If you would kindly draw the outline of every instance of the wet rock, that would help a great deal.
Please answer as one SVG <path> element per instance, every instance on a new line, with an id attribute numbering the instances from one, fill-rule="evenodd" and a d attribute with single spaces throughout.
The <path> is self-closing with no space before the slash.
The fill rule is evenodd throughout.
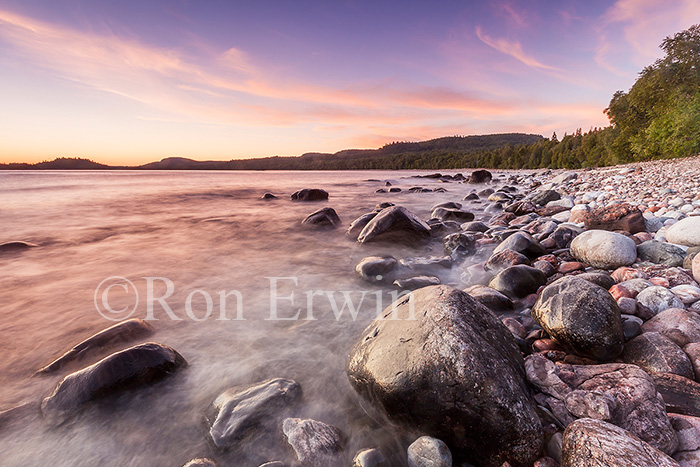
<path id="1" fill-rule="evenodd" d="M 684 308 L 684 304 L 682 302 L 675 294 L 665 287 L 655 286 L 644 288 L 636 297 L 638 306 L 642 306 L 649 310 L 653 316 L 662 311 L 671 308 Z"/>
<path id="2" fill-rule="evenodd" d="M 460 222 L 466 222 L 474 220 L 474 214 L 470 212 L 464 211 L 457 209 L 451 209 L 442 207 L 438 207 L 432 211 L 431 216 L 432 218 L 436 218 L 444 221 L 447 220 L 452 220 Z"/>
<path id="3" fill-rule="evenodd" d="M 432 275 L 437 271 L 444 271 L 452 268 L 453 262 L 452 257 L 448 256 L 430 256 L 424 257 L 406 258 L 399 260 L 399 264 L 405 268 L 415 273 Z"/>
<path id="4" fill-rule="evenodd" d="M 537 458 L 542 445 L 540 422 L 525 382 L 522 358 L 511 334 L 495 315 L 464 292 L 445 286 L 422 288 L 390 306 L 366 330 L 350 353 L 347 370 L 352 386 L 396 423 L 446 441 L 456 458 L 473 460 L 482 465 L 499 466 L 507 460 L 515 465 L 532 463 Z M 400 319 L 386 319 L 391 316 Z"/>
<path id="5" fill-rule="evenodd" d="M 667 411 L 696 417 L 700 417 L 700 384 L 682 376 L 670 373 L 654 373 L 652 375 L 658 391 L 661 395 L 666 406 Z"/>
<path id="6" fill-rule="evenodd" d="M 592 283 L 574 276 L 568 276 L 555 281 L 542 291 L 532 310 L 532 316 L 545 330 L 555 340 L 578 355 L 599 360 L 607 360 L 617 357 L 623 350 L 624 338 L 619 308 L 615 300 L 606 290 Z"/>
<path id="7" fill-rule="evenodd" d="M 472 221 L 470 222 L 466 222 L 461 225 L 461 229 L 466 232 L 485 232 L 490 228 L 482 222 L 478 221 Z"/>
<path id="8" fill-rule="evenodd" d="M 540 260 L 533 262 L 532 266 L 541 271 L 548 277 L 549 277 L 556 273 L 556 268 L 551 262 Z"/>
<path id="9" fill-rule="evenodd" d="M 520 264 L 530 265 L 530 261 L 525 255 L 509 249 L 505 249 L 493 254 L 484 265 L 484 270 L 497 273 L 509 267 Z"/>
<path id="10" fill-rule="evenodd" d="M 149 336 L 154 333 L 152 326 L 145 321 L 140 319 L 130 319 L 114 325 L 96 334 L 81 342 L 56 360 L 36 372 L 39 373 L 48 373 L 60 370 L 69 363 L 83 359 L 113 345 L 143 338 Z"/>
<path id="11" fill-rule="evenodd" d="M 403 191 L 402 190 L 402 189 L 398 187 L 392 187 L 388 189 L 389 193 L 394 193 Z"/>
<path id="12" fill-rule="evenodd" d="M 182 467 L 219 467 L 219 464 L 214 461 L 210 459 L 204 458 L 197 458 L 190 461 Z"/>
<path id="13" fill-rule="evenodd" d="M 26 250 L 30 248 L 37 247 L 38 245 L 32 243 L 21 241 L 11 241 L 9 242 L 0 243 L 0 253 L 9 253 L 18 252 Z"/>
<path id="14" fill-rule="evenodd" d="M 637 253 L 639 258 L 643 261 L 648 261 L 657 264 L 663 264 L 669 266 L 682 266 L 686 253 L 684 250 L 674 245 L 668 243 L 651 240 L 643 243 L 637 246 Z"/>
<path id="15" fill-rule="evenodd" d="M 399 288 L 406 290 L 414 290 L 433 285 L 439 285 L 441 282 L 439 278 L 434 276 L 427 276 L 423 275 L 421 276 L 416 276 L 407 278 L 403 278 L 395 280 L 393 284 Z"/>
<path id="16" fill-rule="evenodd" d="M 626 344 L 622 357 L 626 363 L 635 364 L 650 374 L 655 373 L 673 373 L 691 379 L 695 378 L 692 365 L 688 357 L 679 346 L 669 339 L 661 334 L 656 332 L 646 332 L 631 340 Z"/>
<path id="17" fill-rule="evenodd" d="M 398 263 L 395 258 L 388 256 L 372 256 L 363 258 L 356 266 L 355 271 L 362 279 L 372 283 L 380 283 L 393 281 L 396 272 L 398 268 Z"/>
<path id="18" fill-rule="evenodd" d="M 626 341 L 628 341 L 639 335 L 642 331 L 641 328 L 644 321 L 640 318 L 627 314 L 621 314 L 623 333 Z"/>
<path id="19" fill-rule="evenodd" d="M 291 195 L 291 201 L 320 201 L 327 200 L 329 196 L 328 192 L 321 189 L 313 188 L 311 189 L 303 189 L 296 192 Z"/>
<path id="20" fill-rule="evenodd" d="M 53 393 L 42 401 L 41 410 L 49 424 L 55 425 L 60 424 L 83 404 L 89 401 L 122 392 L 127 389 L 143 386 L 161 379 L 173 373 L 186 364 L 185 359 L 172 348 L 156 343 L 148 343 L 135 346 L 113 354 L 79 371 L 69 374 L 58 384 Z"/>
<path id="21" fill-rule="evenodd" d="M 463 198 L 464 201 L 472 201 L 479 200 L 479 195 L 478 195 L 475 193 L 470 193 Z"/>
<path id="22" fill-rule="evenodd" d="M 278 199 L 278 197 L 271 193 L 267 192 L 261 196 L 262 201 L 263 200 L 271 200 Z"/>
<path id="23" fill-rule="evenodd" d="M 634 263 L 637 257 L 637 251 L 635 242 L 626 236 L 617 233 L 600 230 L 589 230 L 575 237 L 571 243 L 570 252 L 578 260 L 600 269 L 613 269 L 623 266 L 629 265 Z"/>
<path id="24" fill-rule="evenodd" d="M 214 407 L 217 411 L 217 415 L 211 426 L 209 433 L 217 447 L 224 448 L 231 446 L 234 442 L 243 438 L 250 432 L 278 421 L 281 413 L 301 395 L 301 388 L 299 384 L 292 380 L 277 378 L 245 388 L 231 388 L 220 395 L 214 402 Z"/>
<path id="25" fill-rule="evenodd" d="M 393 206 L 383 210 L 364 227 L 357 239 L 358 243 L 381 242 L 386 242 L 410 244 L 420 244 L 429 242 L 431 237 L 430 232 L 430 226 L 405 208 L 400 206 Z"/>
<path id="26" fill-rule="evenodd" d="M 547 238 L 551 240 L 558 249 L 562 249 L 570 247 L 573 240 L 579 235 L 584 232 L 584 230 L 574 226 L 568 225 L 561 225 L 556 228 Z"/>
<path id="27" fill-rule="evenodd" d="M 628 291 L 632 296 L 632 298 L 636 297 L 639 293 L 645 289 L 654 286 L 651 282 L 645 279 L 637 278 L 636 279 L 632 279 L 619 283 L 618 286 Z"/>
<path id="28" fill-rule="evenodd" d="M 283 432 L 296 454 L 298 460 L 301 464 L 316 467 L 321 467 L 337 465 L 342 465 L 341 455 L 342 449 L 341 432 L 333 426 L 315 420 L 294 418 L 286 418 L 282 424 Z"/>
<path id="29" fill-rule="evenodd" d="M 325 207 L 314 212 L 307 216 L 302 222 L 303 225 L 318 227 L 334 228 L 340 225 L 341 221 L 338 215 L 334 209 L 330 207 Z"/>
<path id="30" fill-rule="evenodd" d="M 512 299 L 521 298 L 537 291 L 539 287 L 545 284 L 547 279 L 543 272 L 535 268 L 525 265 L 516 265 L 507 268 L 500 272 L 493 278 L 490 281 L 488 285 Z"/>
<path id="31" fill-rule="evenodd" d="M 374 212 L 375 214 L 379 212 L 388 207 L 396 206 L 394 205 L 396 204 L 389 202 L 383 202 L 378 204 L 377 204 L 374 209 Z"/>
<path id="32" fill-rule="evenodd" d="M 451 234 L 445 237 L 443 241 L 443 250 L 444 254 L 455 258 L 472 255 L 476 252 L 476 243 L 474 235 L 460 232 Z"/>
<path id="33" fill-rule="evenodd" d="M 469 183 L 475 184 L 486 183 L 490 182 L 493 178 L 491 172 L 484 170 L 476 170 L 470 175 L 469 179 Z"/>
<path id="34" fill-rule="evenodd" d="M 462 205 L 462 204 L 457 202 L 453 202 L 449 201 L 451 202 L 446 202 L 440 203 L 431 207 L 430 210 L 431 212 L 439 208 L 453 209 L 457 209 L 457 210 L 461 209 Z"/>
<path id="35" fill-rule="evenodd" d="M 683 219 L 672 225 L 666 232 L 666 238 L 668 242 L 688 246 L 700 246 L 700 215 Z"/>
<path id="36" fill-rule="evenodd" d="M 447 445 L 441 440 L 428 436 L 422 436 L 412 443 L 407 450 L 409 467 L 452 467 L 452 455 Z"/>
<path id="37" fill-rule="evenodd" d="M 561 467 L 637 467 L 644 466 L 667 467 L 679 467 L 678 463 L 667 455 L 623 429 L 602 420 L 586 419 L 579 419 L 568 426 L 563 437 Z"/>
<path id="38" fill-rule="evenodd" d="M 490 287 L 482 285 L 475 285 L 463 290 L 480 303 L 488 308 L 495 313 L 501 313 L 514 310 L 513 302 L 509 298 L 498 291 Z"/>
<path id="39" fill-rule="evenodd" d="M 386 459 L 384 455 L 377 449 L 371 448 L 373 449 L 365 449 L 357 453 L 353 459 L 352 467 L 382 467 L 388 464 Z"/>
<path id="40" fill-rule="evenodd" d="M 541 206 L 545 206 L 549 202 L 558 200 L 562 197 L 559 193 L 553 190 L 543 190 L 534 192 L 534 194 L 530 196 L 530 200 L 534 203 Z"/>
<path id="41" fill-rule="evenodd" d="M 495 254 L 507 249 L 515 251 L 524 255 L 530 258 L 535 258 L 545 254 L 545 250 L 530 234 L 523 232 L 515 232 L 507 238 L 495 248 L 493 253 Z"/>
<path id="42" fill-rule="evenodd" d="M 642 213 L 638 208 L 627 203 L 620 203 L 594 209 L 584 215 L 583 222 L 587 230 L 605 230 L 610 231 L 621 230 L 632 233 L 642 232 L 646 231 L 646 225 Z"/>
<path id="43" fill-rule="evenodd" d="M 662 311 L 644 323 L 642 327 L 643 332 L 657 332 L 673 341 L 678 346 L 683 347 L 690 343 L 700 342 L 700 317 L 697 313 L 690 312 L 680 308 L 670 308 Z"/>
<path id="44" fill-rule="evenodd" d="M 378 215 L 378 211 L 364 214 L 352 222 L 346 231 L 346 236 L 353 239 L 353 240 L 357 240 L 357 238 L 366 225 L 374 218 Z"/>

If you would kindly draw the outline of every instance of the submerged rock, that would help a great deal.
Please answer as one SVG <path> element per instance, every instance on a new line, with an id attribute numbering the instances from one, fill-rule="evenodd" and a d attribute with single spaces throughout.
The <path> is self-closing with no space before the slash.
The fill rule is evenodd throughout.
<path id="1" fill-rule="evenodd" d="M 271 193 L 267 192 L 261 196 L 262 201 L 263 200 L 271 200 L 278 199 L 278 197 Z"/>
<path id="2" fill-rule="evenodd" d="M 469 178 L 469 183 L 475 184 L 486 183 L 490 182 L 493 178 L 492 173 L 486 170 L 481 169 L 472 172 Z"/>
<path id="3" fill-rule="evenodd" d="M 439 285 L 441 282 L 439 278 L 434 276 L 428 276 L 422 275 L 420 276 L 415 276 L 407 278 L 398 279 L 393 282 L 394 285 L 402 289 L 407 290 L 411 290 L 418 289 L 429 286 L 434 285 Z"/>
<path id="4" fill-rule="evenodd" d="M 301 223 L 308 226 L 334 228 L 340 225 L 341 221 L 338 215 L 334 209 L 330 207 L 326 207 L 318 210 L 307 216 Z"/>
<path id="5" fill-rule="evenodd" d="M 447 286 L 432 286 L 415 291 L 391 305 L 367 328 L 350 353 L 346 371 L 353 387 L 391 420 L 411 430 L 417 430 L 446 442 L 456 457 L 489 466 L 498 466 L 507 461 L 515 465 L 530 464 L 537 458 L 542 445 L 541 427 L 532 398 L 525 383 L 522 357 L 510 332 L 494 314 L 467 294 Z"/>
<path id="6" fill-rule="evenodd" d="M 346 231 L 345 235 L 357 241 L 357 238 L 366 225 L 375 217 L 376 217 L 380 210 L 378 211 L 372 212 L 364 214 L 353 221 L 350 225 Z"/>
<path id="7" fill-rule="evenodd" d="M 516 265 L 507 268 L 501 271 L 489 281 L 489 287 L 497 290 L 512 299 L 518 299 L 524 297 L 537 291 L 539 287 L 545 284 L 547 280 L 546 275 L 538 269 L 525 265 Z"/>
<path id="8" fill-rule="evenodd" d="M 282 428 L 284 434 L 297 455 L 298 460 L 301 464 L 316 467 L 324 467 L 344 464 L 340 458 L 342 451 L 341 431 L 332 426 L 315 420 L 294 418 L 288 418 L 283 421 Z"/>
<path id="9" fill-rule="evenodd" d="M 147 343 L 135 346 L 113 354 L 94 364 L 67 376 L 59 383 L 52 394 L 44 399 L 41 405 L 41 410 L 49 424 L 56 425 L 62 423 L 74 411 L 86 402 L 110 395 L 120 393 L 127 389 L 141 386 L 154 382 L 174 373 L 180 367 L 186 365 L 185 359 L 172 348 L 156 343 Z"/>
<path id="10" fill-rule="evenodd" d="M 321 189 L 313 188 L 311 189 L 303 189 L 296 192 L 291 195 L 291 201 L 320 201 L 327 200 L 329 196 L 328 192 Z"/>
<path id="11" fill-rule="evenodd" d="M 149 336 L 154 333 L 152 326 L 145 321 L 140 319 L 130 319 L 114 325 L 96 334 L 81 342 L 56 360 L 36 372 L 39 373 L 49 373 L 59 370 L 69 363 L 78 360 L 82 359 L 93 353 L 112 345 L 143 338 Z"/>
<path id="12" fill-rule="evenodd" d="M 9 241 L 11 242 L 0 243 L 0 253 L 8 252 L 9 253 L 21 251 L 34 247 L 37 247 L 38 245 L 32 243 L 21 241 Z"/>
<path id="13" fill-rule="evenodd" d="M 381 211 L 377 216 L 370 220 L 361 232 L 357 240 L 359 243 L 380 242 L 395 242 L 407 244 L 425 243 L 429 242 L 431 237 L 429 225 L 405 208 L 400 206 L 392 206 Z"/>
<path id="14" fill-rule="evenodd" d="M 356 266 L 355 270 L 360 277 L 364 280 L 374 283 L 392 282 L 399 264 L 395 258 L 388 256 L 381 257 L 379 256 L 364 257 Z"/>
<path id="15" fill-rule="evenodd" d="M 522 254 L 530 258 L 535 258 L 545 254 L 545 249 L 529 234 L 525 232 L 515 232 L 507 238 L 495 248 L 493 253 L 496 254 L 504 250 L 511 250 Z"/>
<path id="16" fill-rule="evenodd" d="M 619 308 L 615 300 L 608 291 L 588 281 L 572 276 L 568 276 L 555 281 L 544 289 L 532 309 L 532 316 L 553 339 L 580 356 L 601 360 L 609 360 L 619 356 L 623 349 L 624 339 Z"/>
<path id="17" fill-rule="evenodd" d="M 280 418 L 280 413 L 297 399 L 301 393 L 301 386 L 293 380 L 277 378 L 246 388 L 232 388 L 224 392 L 215 400 L 214 405 L 218 412 L 209 432 L 215 444 L 219 447 L 223 448 L 231 446 L 234 442 L 241 439 L 250 431 L 272 423 Z"/>

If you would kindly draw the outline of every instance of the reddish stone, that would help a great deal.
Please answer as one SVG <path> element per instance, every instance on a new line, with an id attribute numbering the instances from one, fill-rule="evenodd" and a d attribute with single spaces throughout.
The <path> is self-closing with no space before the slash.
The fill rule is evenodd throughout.
<path id="1" fill-rule="evenodd" d="M 654 285 L 669 288 L 670 284 L 669 285 L 669 280 L 663 277 L 653 277 L 648 280 Z"/>
<path id="2" fill-rule="evenodd" d="M 655 265 L 641 268 L 640 270 L 652 277 L 662 277 L 668 280 L 670 288 L 680 285 L 692 285 L 697 286 L 697 283 L 689 273 L 690 272 L 678 267 L 669 267 L 665 265 Z"/>
<path id="3" fill-rule="evenodd" d="M 654 236 L 651 234 L 647 232 L 641 232 L 633 234 L 633 237 L 638 239 L 639 241 L 643 243 L 643 242 L 653 240 Z"/>
<path id="4" fill-rule="evenodd" d="M 547 206 L 534 211 L 541 217 L 550 217 L 561 212 L 567 211 L 568 209 L 562 206 Z"/>
<path id="5" fill-rule="evenodd" d="M 536 340 L 533 344 L 533 349 L 538 352 L 542 351 L 546 351 L 553 350 L 563 351 L 562 347 L 555 341 L 547 338 L 546 338 Z"/>
<path id="6" fill-rule="evenodd" d="M 646 279 L 650 276 L 648 274 L 641 270 L 628 267 L 620 267 L 614 271 L 611 275 L 617 282 L 623 282 L 631 279 L 638 278 Z"/>
<path id="7" fill-rule="evenodd" d="M 621 230 L 632 233 L 642 232 L 646 231 L 645 221 L 641 211 L 637 208 L 627 203 L 621 203 L 595 209 L 587 213 L 583 219 L 586 230 L 599 229 L 612 231 Z"/>
<path id="8" fill-rule="evenodd" d="M 583 222 L 585 218 L 589 211 L 581 209 L 576 209 L 578 210 L 572 210 L 570 218 L 569 217 L 569 222 L 574 223 L 579 223 Z"/>
<path id="9" fill-rule="evenodd" d="M 537 258 L 536 257 L 536 261 L 546 261 L 552 264 L 555 268 L 558 267 L 559 262 L 557 257 L 555 255 L 549 254 L 548 255 L 544 255 Z"/>
<path id="10" fill-rule="evenodd" d="M 558 268 L 558 272 L 565 274 L 570 273 L 576 271 L 584 270 L 585 268 L 584 264 L 574 261 L 569 262 L 564 262 L 560 264 Z"/>
<path id="11" fill-rule="evenodd" d="M 533 465 L 533 467 L 559 467 L 559 463 L 554 459 L 550 457 L 544 457 L 542 458 L 537 460 Z"/>
<path id="12" fill-rule="evenodd" d="M 622 298 L 634 298 L 632 292 L 622 285 L 616 284 L 609 289 L 610 293 L 616 301 Z"/>

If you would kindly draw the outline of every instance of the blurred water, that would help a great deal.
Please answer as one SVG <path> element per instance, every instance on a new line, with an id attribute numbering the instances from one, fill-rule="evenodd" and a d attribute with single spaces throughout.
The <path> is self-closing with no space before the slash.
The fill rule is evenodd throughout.
<path id="1" fill-rule="evenodd" d="M 294 416 L 315 419 L 337 426 L 347 435 L 346 449 L 350 455 L 362 448 L 380 446 L 388 454 L 395 453 L 394 465 L 401 465 L 407 441 L 366 415 L 344 372 L 347 353 L 377 311 L 377 296 L 383 298 L 380 308 L 391 304 L 389 291 L 359 281 L 353 267 L 364 255 L 389 253 L 399 257 L 421 254 L 442 254 L 439 243 L 422 252 L 387 246 L 358 246 L 342 235 L 349 222 L 385 200 L 403 205 L 427 220 L 431 206 L 444 201 L 458 201 L 475 186 L 412 178 L 413 172 L 232 172 L 34 171 L 30 172 L 0 172 L 0 242 L 20 240 L 36 243 L 40 247 L 0 257 L 0 410 L 23 404 L 30 404 L 12 416 L 0 416 L 0 466 L 180 466 L 193 457 L 212 456 L 226 465 L 255 466 L 269 460 L 288 458 L 293 454 L 279 432 L 248 439 L 224 453 L 209 442 L 204 414 L 217 395 L 229 387 L 249 384 L 275 377 L 294 378 L 303 387 L 303 400 L 294 409 Z M 63 426 L 51 428 L 40 418 L 38 404 L 68 371 L 45 377 L 31 377 L 34 372 L 85 338 L 113 324 L 96 311 L 93 291 L 105 277 L 124 276 L 135 283 L 141 298 L 133 317 L 145 318 L 146 277 L 164 277 L 172 281 L 176 291 L 166 300 L 179 320 L 173 320 L 156 304 L 154 309 L 156 334 L 150 339 L 173 347 L 189 361 L 187 369 L 151 387 L 90 405 Z M 355 321 L 346 312 L 337 320 L 327 296 L 314 297 L 313 320 L 306 319 L 308 290 L 331 291 L 340 307 L 346 290 L 357 304 L 363 291 L 368 291 Z M 335 207 L 345 227 L 332 231 L 307 230 L 299 224 L 305 216 L 322 206 Z M 196 288 L 208 292 L 215 302 L 212 316 L 199 322 L 185 312 L 186 297 Z M 219 291 L 235 291 L 243 296 L 243 320 L 219 320 Z M 279 296 L 294 294 L 294 302 L 278 300 L 279 317 L 291 317 L 301 308 L 300 320 L 270 321 L 270 277 L 295 277 L 297 282 L 280 280 Z M 320 187 L 331 193 L 329 202 L 306 203 L 290 202 L 288 194 L 305 187 Z M 198 320 L 207 312 L 203 294 L 195 295 L 191 307 Z M 447 193 L 407 193 L 407 187 L 446 187 Z M 441 277 L 443 281 L 462 288 L 459 267 Z M 388 180 L 405 190 L 400 193 L 374 194 Z M 128 303 L 132 296 L 115 294 L 114 309 Z M 269 190 L 281 199 L 263 202 L 259 197 Z M 228 318 L 235 315 L 235 299 L 229 299 Z M 85 366 L 104 356 L 99 355 L 70 370 Z"/>

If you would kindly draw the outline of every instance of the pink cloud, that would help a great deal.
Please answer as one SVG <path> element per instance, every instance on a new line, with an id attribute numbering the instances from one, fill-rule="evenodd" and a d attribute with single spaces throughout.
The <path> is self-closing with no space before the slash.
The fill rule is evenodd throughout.
<path id="1" fill-rule="evenodd" d="M 552 71 L 558 71 L 557 68 L 543 63 L 524 52 L 521 44 L 517 41 L 511 41 L 504 38 L 494 38 L 483 33 L 481 26 L 476 26 L 476 36 L 484 43 L 498 51 L 514 58 L 524 64 L 530 67 L 535 68 Z"/>

